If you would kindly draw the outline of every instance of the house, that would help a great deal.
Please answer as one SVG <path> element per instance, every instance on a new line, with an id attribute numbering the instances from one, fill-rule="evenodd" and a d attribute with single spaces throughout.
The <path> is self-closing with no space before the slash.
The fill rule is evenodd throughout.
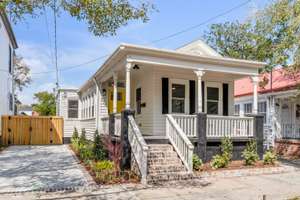
<path id="1" fill-rule="evenodd" d="M 300 102 L 298 85 L 300 82 L 300 73 L 289 73 L 285 68 L 276 68 L 270 73 L 262 73 L 259 78 L 262 85 L 258 89 L 259 96 L 258 101 L 258 113 L 259 113 L 265 116 L 264 123 L 268 134 L 264 134 L 266 135 L 269 146 L 275 146 L 275 141 L 293 139 L 300 139 Z M 235 81 L 235 115 L 242 115 L 252 112 L 252 96 L 253 95 L 252 84 L 249 77 L 248 77 Z"/>
<path id="2" fill-rule="evenodd" d="M 18 46 L 11 26 L 9 20 L 4 11 L 0 11 L 0 92 L 0 115 L 9 115 L 14 114 L 15 107 L 14 104 L 14 88 L 13 77 L 14 65 L 13 63 L 14 51 Z"/>
<path id="3" fill-rule="evenodd" d="M 95 73 L 77 91 L 79 103 L 77 112 L 80 122 L 75 126 L 85 128 L 90 138 L 96 128 L 102 134 L 110 134 L 114 136 L 120 136 L 123 146 L 122 167 L 129 167 L 130 155 L 132 155 L 141 175 L 143 180 L 169 179 L 172 175 L 164 174 L 159 174 L 158 170 L 162 171 L 166 170 L 172 174 L 181 173 L 182 166 L 175 166 L 174 171 L 167 168 L 166 163 L 161 163 L 153 168 L 147 161 L 154 158 L 146 156 L 159 152 L 163 154 L 173 151 L 180 157 L 171 158 L 180 160 L 176 164 L 181 163 L 189 173 L 192 169 L 192 155 L 194 151 L 204 160 L 213 155 L 217 148 L 212 148 L 208 143 L 214 144 L 227 135 L 241 142 L 253 137 L 261 137 L 260 129 L 254 126 L 260 126 L 262 118 L 254 116 L 234 117 L 234 81 L 251 75 L 254 84 L 253 113 L 257 112 L 257 106 L 258 70 L 266 64 L 261 62 L 236 59 L 223 57 L 199 39 L 175 50 L 168 50 L 128 44 L 121 44 Z M 66 109 L 66 104 L 59 102 L 60 109 Z"/>

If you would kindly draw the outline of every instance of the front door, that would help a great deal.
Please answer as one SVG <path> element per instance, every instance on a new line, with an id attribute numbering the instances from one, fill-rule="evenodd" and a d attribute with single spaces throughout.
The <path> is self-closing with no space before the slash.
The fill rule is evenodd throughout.
<path id="1" fill-rule="evenodd" d="M 207 112 L 207 114 L 214 115 L 222 115 L 222 95 L 223 97 L 222 90 L 222 85 L 221 83 L 213 82 L 206 82 L 205 101 L 205 109 Z"/>
<path id="2" fill-rule="evenodd" d="M 189 114 L 189 81 L 187 80 L 175 79 L 171 79 L 169 84 L 169 111 L 170 109 L 171 113 L 184 114 Z"/>
<path id="3" fill-rule="evenodd" d="M 120 113 L 125 107 L 125 88 L 121 87 L 118 87 L 117 98 L 117 113 Z M 113 88 L 111 87 L 109 88 L 108 89 L 108 112 L 110 115 L 113 111 Z"/>

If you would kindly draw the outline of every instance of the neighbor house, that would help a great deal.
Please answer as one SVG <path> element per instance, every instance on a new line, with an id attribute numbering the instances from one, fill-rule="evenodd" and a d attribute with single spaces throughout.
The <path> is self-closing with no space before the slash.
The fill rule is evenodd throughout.
<path id="1" fill-rule="evenodd" d="M 14 108 L 15 110 L 14 101 L 14 84 L 13 80 L 14 64 L 13 57 L 14 59 L 14 51 L 18 46 L 11 26 L 9 20 L 4 11 L 0 11 L 0 92 L 0 115 L 9 115 L 14 114 Z M 1 124 L 1 119 L 0 122 Z"/>
<path id="2" fill-rule="evenodd" d="M 269 146 L 274 146 L 274 142 L 279 139 L 300 139 L 300 106 L 299 89 L 298 85 L 300 82 L 300 73 L 291 73 L 283 68 L 276 68 L 270 73 L 264 73 L 259 76 L 260 82 L 260 86 L 258 89 L 259 96 L 258 101 L 258 113 L 259 113 L 265 116 L 264 123 L 265 123 L 266 137 Z M 248 77 L 235 81 L 235 115 L 241 115 L 248 114 L 252 112 L 253 85 L 249 77 Z"/>
<path id="3" fill-rule="evenodd" d="M 74 94 L 78 98 L 77 115 L 80 123 L 76 123 L 76 128 L 85 128 L 90 139 L 97 128 L 101 134 L 109 134 L 115 137 L 121 137 L 121 143 L 129 143 L 131 151 L 123 145 L 122 166 L 126 166 L 130 157 L 125 154 L 131 154 L 143 179 L 170 179 L 192 170 L 192 156 L 194 151 L 204 160 L 208 160 L 218 148 L 210 148 L 222 138 L 228 136 L 239 142 L 246 141 L 250 138 L 261 136 L 259 127 L 262 123 L 261 117 L 251 116 L 238 117 L 234 116 L 234 81 L 248 76 L 252 77 L 254 92 L 252 112 L 257 114 L 258 98 L 257 94 L 258 82 L 258 70 L 266 64 L 260 62 L 228 58 L 220 55 L 202 41 L 198 40 L 174 50 L 168 50 L 128 44 L 121 44 L 95 73 L 77 91 L 77 96 L 73 91 L 61 91 L 60 93 L 72 101 L 73 97 L 68 98 L 68 92 Z M 151 155 L 158 152 L 171 154 L 170 150 L 178 156 L 168 158 L 174 167 L 168 168 L 168 160 L 153 167 L 149 159 L 155 159 Z M 60 113 L 61 110 L 74 109 L 68 103 L 58 102 Z M 258 139 L 259 145 L 263 142 Z"/>

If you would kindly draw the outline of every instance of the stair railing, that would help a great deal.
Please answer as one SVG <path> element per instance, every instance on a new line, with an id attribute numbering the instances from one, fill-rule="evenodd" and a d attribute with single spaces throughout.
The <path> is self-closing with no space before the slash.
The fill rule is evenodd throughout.
<path id="1" fill-rule="evenodd" d="M 144 185 L 146 183 L 147 173 L 147 157 L 149 149 L 137 125 L 133 117 L 134 116 L 129 115 L 128 118 L 128 136 L 129 142 L 131 146 L 132 153 L 134 157 L 140 172 L 141 176 L 141 181 Z"/>
<path id="2" fill-rule="evenodd" d="M 172 115 L 168 114 L 166 116 L 166 135 L 170 141 L 174 148 L 177 153 L 182 161 L 189 172 L 193 172 L 193 166 L 192 159 L 194 147 L 190 141 L 187 136 L 176 122 Z"/>

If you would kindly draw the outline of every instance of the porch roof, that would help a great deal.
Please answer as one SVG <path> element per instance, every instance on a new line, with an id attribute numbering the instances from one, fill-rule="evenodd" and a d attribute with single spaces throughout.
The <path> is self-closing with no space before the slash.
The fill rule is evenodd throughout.
<path id="1" fill-rule="evenodd" d="M 116 49 L 102 65 L 87 82 L 80 87 L 79 92 L 93 83 L 93 79 L 96 77 L 100 77 L 106 73 L 109 69 L 115 66 L 119 63 L 126 62 L 126 61 L 135 63 L 142 62 L 142 59 L 146 64 L 146 61 L 142 58 L 151 58 L 151 60 L 148 60 L 148 64 L 154 64 L 154 63 L 163 65 L 165 64 L 171 66 L 193 69 L 194 70 L 201 69 L 206 70 L 210 70 L 210 67 L 216 66 L 220 66 L 231 67 L 233 71 L 235 70 L 237 74 L 239 72 L 236 70 L 250 69 L 243 74 L 248 75 L 253 75 L 253 71 L 258 74 L 258 69 L 266 65 L 266 63 L 262 62 L 247 60 L 237 59 L 225 57 L 215 56 L 206 56 L 198 55 L 172 50 L 162 49 L 137 45 L 123 43 Z M 221 69 L 216 68 L 213 70 L 222 72 Z"/>

